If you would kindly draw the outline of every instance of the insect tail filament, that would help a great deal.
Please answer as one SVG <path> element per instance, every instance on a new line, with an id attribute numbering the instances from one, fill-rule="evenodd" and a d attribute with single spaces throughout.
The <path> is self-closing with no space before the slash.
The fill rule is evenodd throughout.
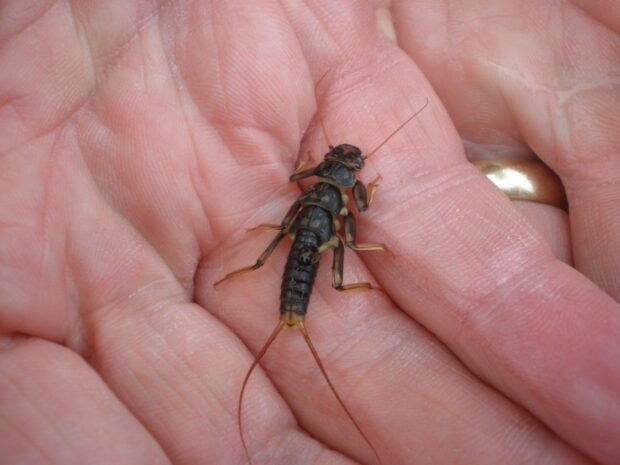
<path id="1" fill-rule="evenodd" d="M 268 339 L 256 356 L 244 379 L 240 393 L 238 402 L 237 415 L 238 426 L 239 432 L 244 449 L 249 462 L 251 465 L 251 459 L 243 433 L 242 420 L 242 404 L 244 393 L 250 377 L 252 373 L 271 345 L 286 325 L 284 321 L 280 321 Z"/>
<path id="2" fill-rule="evenodd" d="M 377 451 L 367 436 L 361 428 L 340 396 L 334 386 L 325 369 L 318 353 L 313 344 L 302 320 L 298 319 L 293 326 L 300 331 L 318 366 L 324 378 L 339 404 L 342 408 L 357 430 L 373 452 L 379 464 L 383 464 Z M 242 421 L 242 403 L 244 395 L 250 376 L 279 334 L 284 328 L 291 325 L 287 323 L 285 317 L 280 321 L 256 356 L 244 379 L 239 396 L 237 414 L 238 427 L 242 443 L 247 457 L 250 464 L 252 463 L 243 432 Z"/>
<path id="3" fill-rule="evenodd" d="M 322 374 L 330 389 L 336 398 L 338 402 L 358 431 L 373 452 L 379 464 L 382 465 L 381 459 L 377 451 L 367 436 L 361 428 L 338 393 L 331 381 L 313 344 L 302 320 L 295 325 L 300 331 L 304 338 Z"/>

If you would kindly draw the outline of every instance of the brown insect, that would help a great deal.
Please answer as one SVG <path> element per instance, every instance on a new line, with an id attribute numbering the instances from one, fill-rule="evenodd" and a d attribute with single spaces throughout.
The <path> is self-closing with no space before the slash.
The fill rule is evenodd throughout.
<path id="1" fill-rule="evenodd" d="M 339 291 L 378 289 L 367 282 L 343 284 L 344 245 L 356 251 L 387 250 L 386 245 L 381 243 L 357 243 L 355 217 L 347 207 L 348 197 L 346 192 L 350 189 L 354 203 L 360 213 L 366 211 L 371 203 L 379 177 L 366 186 L 356 178 L 356 173 L 362 169 L 365 161 L 375 153 L 428 105 L 428 98 L 425 104 L 395 130 L 367 155 L 363 156 L 359 148 L 348 144 L 334 146 L 328 143 L 329 149 L 322 162 L 315 167 L 307 169 L 310 160 L 301 164 L 288 179 L 292 182 L 314 176 L 320 180 L 306 189 L 290 208 L 280 224 L 263 224 L 248 230 L 265 229 L 277 230 L 279 232 L 254 264 L 229 273 L 213 285 L 215 286 L 233 277 L 256 270 L 262 266 L 285 236 L 290 236 L 292 243 L 283 274 L 280 299 L 280 321 L 264 345 L 256 356 L 243 381 L 238 402 L 238 427 L 245 452 L 251 462 L 243 433 L 241 417 L 243 396 L 251 374 L 280 332 L 286 327 L 295 327 L 301 332 L 326 382 L 339 403 L 362 437 L 372 450 L 378 462 L 382 463 L 378 453 L 341 398 L 328 375 L 304 325 L 304 320 L 318 267 L 321 253 L 327 250 L 333 250 L 332 276 L 332 287 Z M 339 233 L 340 225 L 339 218 L 343 220 L 344 240 Z"/>

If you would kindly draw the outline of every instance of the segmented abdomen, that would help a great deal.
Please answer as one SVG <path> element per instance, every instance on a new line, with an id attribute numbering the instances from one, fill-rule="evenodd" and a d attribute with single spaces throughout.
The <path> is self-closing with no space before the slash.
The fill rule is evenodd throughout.
<path id="1" fill-rule="evenodd" d="M 281 288 L 280 307 L 280 314 L 296 315 L 303 318 L 306 312 L 310 296 L 318 268 L 320 256 L 319 248 L 324 240 L 332 235 L 332 217 L 328 212 L 318 206 L 305 206 L 297 217 L 292 229 L 295 233 L 295 238 L 289 253 L 283 275 Z"/>

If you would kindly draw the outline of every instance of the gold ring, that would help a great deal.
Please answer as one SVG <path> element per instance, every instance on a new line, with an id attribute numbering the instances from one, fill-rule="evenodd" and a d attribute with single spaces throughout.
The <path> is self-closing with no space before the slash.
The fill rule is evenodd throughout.
<path id="1" fill-rule="evenodd" d="M 558 176 L 542 162 L 534 160 L 497 159 L 499 160 L 478 160 L 471 162 L 480 169 L 490 181 L 510 198 L 514 200 L 525 200 L 537 202 L 568 210 L 568 206 L 564 188 Z"/>

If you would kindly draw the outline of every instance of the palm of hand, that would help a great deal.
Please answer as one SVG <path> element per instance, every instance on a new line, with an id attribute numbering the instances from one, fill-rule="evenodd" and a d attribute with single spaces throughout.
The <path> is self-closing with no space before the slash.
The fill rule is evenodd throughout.
<path id="1" fill-rule="evenodd" d="M 346 256 L 345 282 L 375 279 L 388 293 L 339 294 L 330 289 L 328 265 L 322 264 L 307 323 L 329 372 L 386 463 L 519 463 L 524 462 L 589 463 L 580 450 L 610 464 L 617 460 L 620 319 L 616 303 L 577 272 L 553 260 L 547 246 L 514 209 L 464 162 L 459 139 L 439 102 L 410 59 L 375 31 L 374 11 L 369 7 L 274 5 L 224 2 L 150 5 L 105 2 L 69 10 L 66 4 L 51 4 L 44 11 L 6 6 L 13 20 L 1 40 L 6 73 L 0 118 L 2 299 L 0 325 L 6 337 L 0 367 L 7 382 L 1 384 L 3 448 L 16 463 L 40 455 L 55 463 L 233 463 L 245 460 L 238 438 L 235 409 L 240 382 L 252 358 L 244 343 L 256 351 L 274 325 L 284 246 L 261 271 L 213 290 L 210 284 L 225 271 L 251 263 L 269 240 L 262 234 L 243 235 L 242 227 L 279 220 L 300 189 L 285 182 L 295 163 L 299 144 L 317 154 L 326 150 L 315 118 L 318 100 L 331 140 L 371 148 L 430 96 L 431 106 L 375 156 L 361 175 L 365 181 L 380 172 L 385 181 L 371 209 L 359 217 L 361 238 L 388 243 L 397 255 Z M 300 337 L 286 333 L 272 349 L 248 391 L 244 416 L 248 442 L 257 462 L 371 463 L 372 455 L 329 395 Z M 523 92 L 531 87 L 500 79 L 501 96 L 480 97 L 474 84 L 493 89 L 494 75 L 464 53 L 463 92 L 455 93 L 440 77 L 443 70 L 414 33 L 434 23 L 411 3 L 394 5 L 394 18 L 405 49 L 425 68 L 463 134 L 489 144 L 497 133 L 526 140 L 569 180 L 584 149 L 564 150 L 563 139 L 551 140 L 533 115 L 547 100 Z M 608 252 L 595 240 L 572 245 L 578 267 L 617 298 L 617 247 Z M 608 155 L 615 133 L 603 131 L 605 122 L 618 112 L 610 105 L 597 106 L 585 98 L 577 102 L 601 112 L 590 116 L 598 135 L 593 173 L 600 177 L 615 163 Z M 604 196 L 587 187 L 587 196 L 575 188 L 571 212 L 574 238 L 584 234 L 588 220 L 578 202 L 591 209 Z M 599 217 L 595 235 L 615 226 Z M 565 228 L 565 219 L 556 213 L 552 228 Z M 490 111 L 471 114 L 481 99 Z M 331 71 L 315 92 L 313 79 Z"/>

